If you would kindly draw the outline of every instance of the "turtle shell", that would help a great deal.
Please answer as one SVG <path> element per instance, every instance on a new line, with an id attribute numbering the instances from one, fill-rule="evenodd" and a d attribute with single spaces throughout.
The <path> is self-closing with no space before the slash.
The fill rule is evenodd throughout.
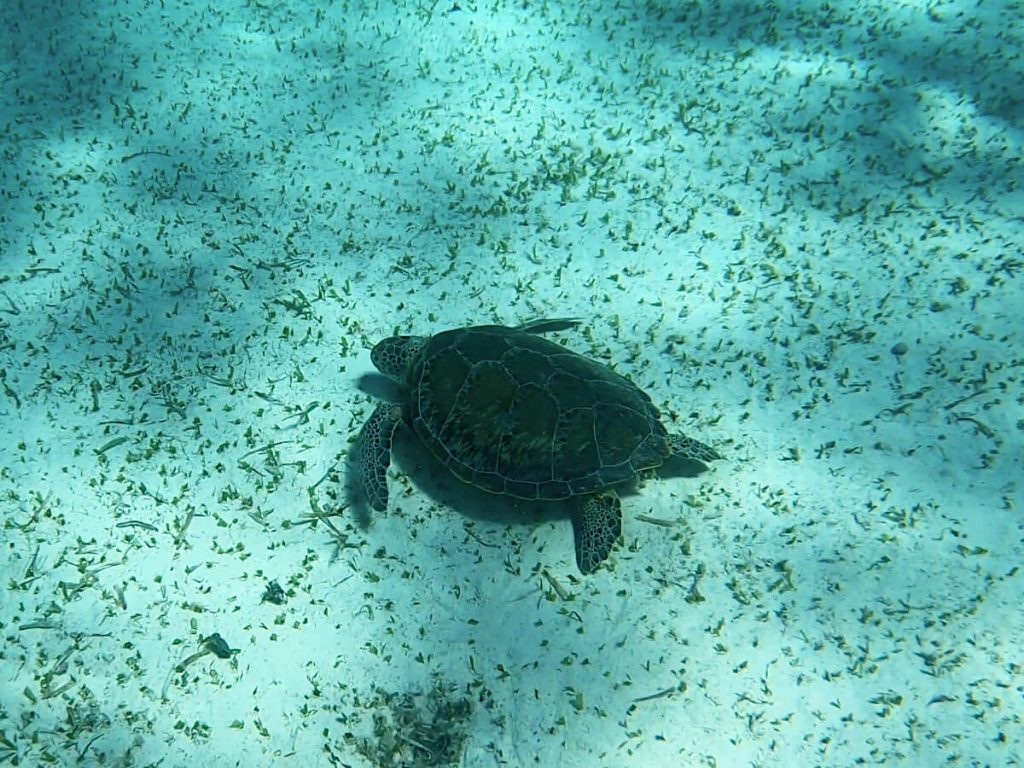
<path id="1" fill-rule="evenodd" d="M 429 450 L 459 478 L 486 490 L 527 499 L 559 499 L 598 491 L 633 478 L 638 472 L 661 465 L 670 453 L 666 431 L 649 396 L 628 380 L 604 366 L 537 335 L 518 329 L 499 326 L 480 326 L 442 332 L 430 338 L 409 370 L 408 419 L 413 429 Z"/>

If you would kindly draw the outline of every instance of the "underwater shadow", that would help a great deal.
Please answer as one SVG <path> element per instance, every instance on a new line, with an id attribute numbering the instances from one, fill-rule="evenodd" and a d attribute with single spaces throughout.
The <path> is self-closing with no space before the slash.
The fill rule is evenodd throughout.
<path id="1" fill-rule="evenodd" d="M 904 21 L 894 13 L 886 18 L 856 3 L 805 4 L 761 3 L 745 0 L 718 0 L 706 3 L 682 2 L 647 3 L 637 18 L 648 38 L 667 44 L 677 39 L 699 39 L 731 51 L 746 43 L 767 47 L 797 47 L 812 52 L 829 49 L 837 56 L 878 63 L 890 74 L 902 74 L 921 83 L 943 84 L 968 96 L 985 113 L 1018 127 L 1024 118 L 1024 91 L 1014 86 L 1024 79 L 1024 60 L 1020 56 L 994 57 L 996 50 L 1012 52 L 1024 49 L 1024 28 L 1015 23 L 1018 11 L 1011 2 L 992 3 L 966 11 L 953 7 L 910 10 L 914 18 Z"/>
<path id="2" fill-rule="evenodd" d="M 845 216 L 882 197 L 897 208 L 904 195 L 893 196 L 893 184 L 951 192 L 952 199 L 968 204 L 984 189 L 986 196 L 1010 192 L 1024 183 L 1024 173 L 1013 149 L 1024 140 L 1024 91 L 1014 85 L 1024 79 L 1024 58 L 998 54 L 1024 48 L 1024 36 L 1011 21 L 1015 16 L 1008 2 L 988 7 L 983 13 L 920 9 L 911 19 L 899 19 L 897 8 L 887 15 L 854 6 L 763 4 L 740 0 L 705 3 L 654 3 L 633 14 L 640 36 L 656 43 L 659 64 L 679 64 L 702 46 L 716 50 L 724 65 L 759 59 L 767 96 L 757 100 L 747 131 L 754 136 L 759 131 L 779 146 L 807 156 L 794 166 L 768 169 L 795 199 L 817 209 Z M 942 136 L 936 129 L 943 113 L 951 109 L 976 110 L 975 118 L 966 122 L 968 134 L 979 123 L 996 139 Z M 779 85 L 771 86 L 773 51 L 791 64 L 834 63 L 851 72 L 832 80 L 827 67 L 801 81 L 794 72 L 787 72 Z M 716 108 L 716 95 L 700 96 L 704 108 Z M 787 94 L 778 92 L 788 80 L 793 87 Z"/>

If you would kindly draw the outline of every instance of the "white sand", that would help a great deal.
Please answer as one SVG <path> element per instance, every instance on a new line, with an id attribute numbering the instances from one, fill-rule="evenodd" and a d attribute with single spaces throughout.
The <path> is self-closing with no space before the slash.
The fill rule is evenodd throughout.
<path id="1" fill-rule="evenodd" d="M 1012 5 L 840 3 L 775 13 L 740 2 L 610 11 L 607 4 L 496 3 L 436 1 L 369 8 L 299 3 L 124 4 L 57 11 L 3 4 L 0 47 L 0 415 L 4 569 L 0 605 L 0 765 L 365 766 L 383 693 L 427 692 L 439 679 L 476 703 L 459 750 L 463 766 L 1020 765 L 1024 706 L 1021 520 L 1024 224 L 1022 23 Z M 371 343 L 387 335 L 541 316 L 581 316 L 586 330 L 560 337 L 574 349 L 605 359 L 650 391 L 676 428 L 715 445 L 726 458 L 697 478 L 666 477 L 625 498 L 625 541 L 595 576 L 576 573 L 569 520 L 436 483 L 412 440 L 399 439 L 389 512 L 362 528 L 346 505 L 344 452 L 373 405 L 365 389 Z M 208 654 L 175 671 L 215 631 L 237 652 L 228 660 Z M 402 733 L 390 765 L 412 765 L 423 734 Z M 260 601 L 270 579 L 289 593 L 283 605 Z M 304 517 L 341 508 L 331 530 Z"/>

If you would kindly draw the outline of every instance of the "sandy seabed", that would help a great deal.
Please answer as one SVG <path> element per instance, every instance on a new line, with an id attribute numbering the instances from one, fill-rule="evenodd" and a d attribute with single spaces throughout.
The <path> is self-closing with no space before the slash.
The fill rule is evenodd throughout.
<path id="1" fill-rule="evenodd" d="M 1024 613 L 1021 608 L 1024 321 L 1023 25 L 1012 3 L 486 3 L 136 2 L 3 5 L 0 50 L 0 494 L 4 559 L 0 600 L 0 762 L 13 765 L 202 766 L 1012 766 L 1024 763 Z M 377 398 L 368 349 L 384 336 L 542 317 L 581 317 L 583 328 L 552 337 L 615 368 L 652 394 L 670 427 L 712 443 L 724 458 L 696 477 L 663 476 L 624 496 L 624 539 L 605 568 L 586 578 L 576 571 L 568 516 L 458 487 L 406 433 L 398 437 L 388 513 L 368 517 L 351 494 L 345 454 Z"/>

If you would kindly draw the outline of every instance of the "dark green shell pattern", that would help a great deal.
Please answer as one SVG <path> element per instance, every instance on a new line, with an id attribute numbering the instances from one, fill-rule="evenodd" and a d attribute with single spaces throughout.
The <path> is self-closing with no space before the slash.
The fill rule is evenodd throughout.
<path id="1" fill-rule="evenodd" d="M 456 476 L 486 490 L 527 499 L 558 499 L 599 491 L 634 477 L 639 472 L 661 465 L 670 454 L 668 438 L 655 406 L 642 390 L 607 367 L 537 335 L 503 326 L 482 326 L 442 332 L 430 338 L 409 371 L 408 419 L 419 438 Z"/>

